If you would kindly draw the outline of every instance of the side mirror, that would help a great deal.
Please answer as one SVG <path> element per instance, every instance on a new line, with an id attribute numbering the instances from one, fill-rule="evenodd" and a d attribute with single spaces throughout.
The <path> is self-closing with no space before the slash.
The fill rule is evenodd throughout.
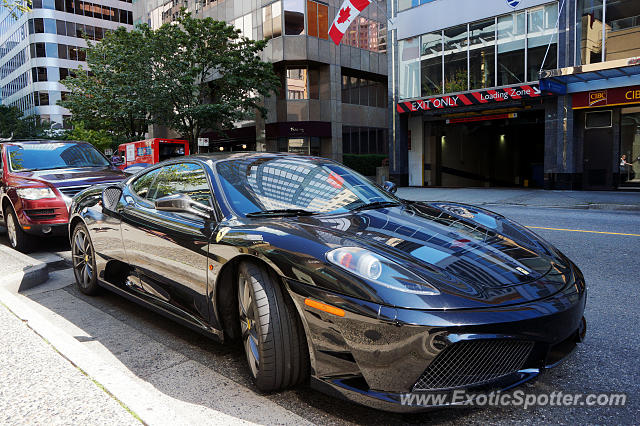
<path id="1" fill-rule="evenodd" d="M 104 209 L 108 211 L 115 212 L 119 201 L 122 195 L 122 189 L 117 186 L 109 186 L 103 190 L 102 195 L 102 204 Z"/>
<path id="2" fill-rule="evenodd" d="M 193 214 L 206 219 L 210 219 L 214 211 L 211 207 L 195 201 L 189 196 L 185 194 L 179 193 L 159 198 L 155 200 L 155 208 L 158 210 L 163 211 Z"/>
<path id="3" fill-rule="evenodd" d="M 397 190 L 397 185 L 394 183 L 390 181 L 385 181 L 383 185 L 383 188 L 388 192 L 392 194 L 395 194 Z"/>

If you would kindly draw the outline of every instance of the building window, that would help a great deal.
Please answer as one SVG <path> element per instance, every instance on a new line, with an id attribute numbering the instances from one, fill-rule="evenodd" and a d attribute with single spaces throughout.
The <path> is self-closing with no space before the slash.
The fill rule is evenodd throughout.
<path id="1" fill-rule="evenodd" d="M 308 73 L 306 68 L 288 68 L 286 76 L 286 81 L 287 99 L 294 100 L 309 99 L 308 86 Z"/>
<path id="2" fill-rule="evenodd" d="M 460 92 L 468 90 L 468 83 L 467 50 L 468 40 L 467 25 L 464 25 L 444 30 L 444 91 L 447 93 Z"/>
<path id="3" fill-rule="evenodd" d="M 300 35 L 305 33 L 305 0 L 283 0 L 284 18 L 285 35 Z"/>
<path id="4" fill-rule="evenodd" d="M 526 16 L 525 12 L 519 12 L 513 14 L 499 17 L 497 22 L 498 38 L 498 67 L 497 71 L 498 79 L 497 86 L 503 86 L 521 83 L 525 82 L 525 44 L 526 30 L 525 26 Z"/>
<path id="5" fill-rule="evenodd" d="M 307 30 L 309 36 L 317 37 L 323 39 L 328 39 L 328 5 L 320 3 L 311 0 L 307 0 Z"/>
<path id="6" fill-rule="evenodd" d="M 534 81 L 539 79 L 539 73 L 541 69 L 555 69 L 558 67 L 557 58 L 557 33 L 555 29 L 558 16 L 558 4 L 554 4 L 530 10 L 528 16 L 527 55 L 528 81 Z"/>
<path id="7" fill-rule="evenodd" d="M 426 34 L 420 37 L 421 41 L 420 52 L 420 66 L 421 77 L 420 93 L 414 96 L 428 96 L 436 94 L 441 94 L 443 91 L 442 78 L 443 80 L 442 45 L 442 32 L 434 32 L 436 33 Z"/>
<path id="8" fill-rule="evenodd" d="M 342 126 L 343 150 L 343 154 L 388 154 L 387 129 L 379 128 L 358 127 L 350 126 Z"/>
<path id="9" fill-rule="evenodd" d="M 235 28 L 240 29 L 240 35 L 249 39 L 253 40 L 253 33 L 252 14 L 250 13 L 236 19 L 233 24 Z"/>
<path id="10" fill-rule="evenodd" d="M 385 79 L 368 78 L 352 76 L 345 72 L 342 76 L 342 103 L 353 104 L 383 108 L 387 108 L 387 83 Z"/>
<path id="11" fill-rule="evenodd" d="M 410 39 L 401 40 L 399 44 L 399 98 L 411 98 L 420 96 L 420 37 Z"/>
<path id="12" fill-rule="evenodd" d="M 45 67 L 36 67 L 32 68 L 32 78 L 33 82 L 42 82 L 47 81 L 47 68 Z"/>
<path id="13" fill-rule="evenodd" d="M 342 44 L 371 51 L 383 53 L 386 52 L 386 28 L 385 24 L 362 17 L 357 17 L 350 25 L 347 29 Z"/>
<path id="14" fill-rule="evenodd" d="M 489 20 L 471 24 L 469 30 L 469 57 L 470 67 L 469 66 L 471 90 L 487 88 L 495 86 L 495 19 Z"/>
<path id="15" fill-rule="evenodd" d="M 282 25 L 281 2 L 277 1 L 262 8 L 262 15 L 263 35 L 266 40 L 278 37 L 282 35 Z"/>

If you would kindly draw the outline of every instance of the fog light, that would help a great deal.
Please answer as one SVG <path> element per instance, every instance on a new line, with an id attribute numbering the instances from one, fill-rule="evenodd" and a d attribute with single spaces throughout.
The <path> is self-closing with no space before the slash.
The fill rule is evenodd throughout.
<path id="1" fill-rule="evenodd" d="M 46 225 L 42 227 L 42 232 L 46 234 L 50 233 L 52 229 L 50 226 Z"/>

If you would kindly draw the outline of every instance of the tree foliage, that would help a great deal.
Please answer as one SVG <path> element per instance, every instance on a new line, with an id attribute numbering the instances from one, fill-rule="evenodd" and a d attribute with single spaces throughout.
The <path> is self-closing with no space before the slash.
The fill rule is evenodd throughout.
<path id="1" fill-rule="evenodd" d="M 158 122 L 176 130 L 189 140 L 192 148 L 202 132 L 208 129 L 218 131 L 231 128 L 234 122 L 248 118 L 258 110 L 264 117 L 266 110 L 261 104 L 261 96 L 270 96 L 279 86 L 279 81 L 273 71 L 272 64 L 262 61 L 258 55 L 266 45 L 265 41 L 254 41 L 240 35 L 238 30 L 224 22 L 216 21 L 211 18 L 197 19 L 182 11 L 176 24 L 165 24 L 156 31 L 154 52 L 155 90 L 158 100 L 156 111 Z"/>
<path id="2" fill-rule="evenodd" d="M 107 148 L 111 148 L 114 144 L 118 142 L 116 136 L 108 131 L 103 129 L 98 130 L 85 128 L 86 127 L 84 122 L 73 122 L 73 128 L 65 133 L 65 139 L 70 140 L 89 142 L 102 152 Z"/>
<path id="3" fill-rule="evenodd" d="M 144 24 L 129 32 L 120 28 L 95 44 L 88 41 L 87 60 L 91 73 L 78 72 L 76 76 L 67 79 L 63 82 L 71 91 L 62 105 L 70 110 L 76 120 L 84 122 L 88 130 L 107 130 L 112 133 L 123 135 L 127 141 L 142 139 L 150 123 L 163 125 L 176 130 L 189 140 L 192 150 L 200 134 L 208 130 L 219 132 L 232 127 L 234 122 L 251 117 L 258 111 L 264 115 L 266 111 L 261 102 L 261 96 L 270 96 L 280 85 L 270 63 L 261 61 L 259 55 L 265 45 L 265 41 L 253 41 L 239 35 L 239 30 L 225 23 L 208 18 L 198 19 L 183 11 L 175 23 L 165 25 L 154 31 Z"/>
<path id="4" fill-rule="evenodd" d="M 27 0 L 26 2 L 22 0 L 0 0 L 0 7 L 8 9 L 10 15 L 17 19 L 25 12 L 29 11 L 32 4 L 32 0 Z"/>
<path id="5" fill-rule="evenodd" d="M 64 84 L 71 91 L 61 105 L 70 110 L 75 120 L 84 123 L 85 130 L 102 130 L 121 135 L 128 140 L 137 140 L 143 138 L 151 121 L 151 113 L 153 109 L 153 74 L 151 64 L 152 33 L 147 26 L 141 26 L 131 32 L 122 27 L 106 35 L 100 42 L 94 43 L 88 40 L 87 63 L 91 72 L 87 73 L 81 68 L 71 77 L 65 79 Z"/>
<path id="6" fill-rule="evenodd" d="M 15 106 L 0 105 L 0 138 L 24 138 L 49 137 L 50 125 L 48 122 L 41 122 L 39 118 L 34 116 L 27 117 L 23 117 L 23 113 Z"/>

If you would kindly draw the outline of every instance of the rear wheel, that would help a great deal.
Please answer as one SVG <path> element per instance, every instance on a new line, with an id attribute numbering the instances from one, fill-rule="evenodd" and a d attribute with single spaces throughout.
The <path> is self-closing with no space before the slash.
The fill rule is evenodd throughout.
<path id="1" fill-rule="evenodd" d="M 98 293 L 99 289 L 97 282 L 95 257 L 95 253 L 87 228 L 83 223 L 79 223 L 73 230 L 72 245 L 72 255 L 74 275 L 76 280 L 76 285 L 79 290 L 85 294 L 90 295 L 94 295 Z"/>
<path id="2" fill-rule="evenodd" d="M 33 246 L 33 237 L 24 232 L 19 223 L 15 212 L 12 206 L 7 206 L 5 212 L 7 232 L 9 242 L 12 248 L 24 253 L 29 252 Z"/>
<path id="3" fill-rule="evenodd" d="M 238 306 L 242 338 L 249 367 L 258 388 L 263 391 L 274 391 L 294 386 L 307 378 L 309 366 L 308 351 L 303 329 L 292 301 L 284 294 L 278 284 L 264 267 L 248 262 L 244 262 L 239 266 L 238 289 Z"/>

